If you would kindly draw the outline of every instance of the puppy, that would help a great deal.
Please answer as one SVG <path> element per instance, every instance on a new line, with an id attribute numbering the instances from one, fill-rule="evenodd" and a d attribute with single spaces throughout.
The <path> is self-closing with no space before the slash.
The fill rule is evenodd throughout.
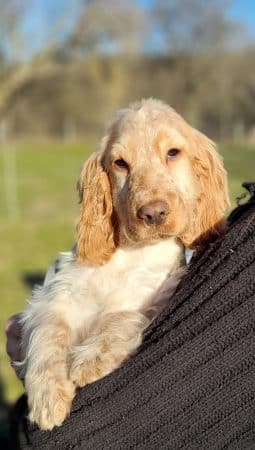
<path id="1" fill-rule="evenodd" d="M 132 105 L 128 108 L 117 113 L 98 151 L 92 155 L 83 167 L 79 183 L 80 204 L 80 215 L 77 228 L 77 254 L 75 258 L 69 258 L 62 269 L 45 285 L 36 289 L 22 318 L 23 333 L 22 348 L 24 358 L 22 363 L 29 406 L 29 419 L 46 431 L 60 425 L 69 413 L 76 389 L 105 376 L 120 366 L 141 344 L 143 332 L 153 318 L 160 312 L 175 290 L 184 270 L 184 248 L 197 248 L 205 241 L 220 233 L 224 225 L 224 215 L 228 201 L 225 169 L 212 141 L 189 125 L 170 107 L 157 100 L 149 99 Z"/>

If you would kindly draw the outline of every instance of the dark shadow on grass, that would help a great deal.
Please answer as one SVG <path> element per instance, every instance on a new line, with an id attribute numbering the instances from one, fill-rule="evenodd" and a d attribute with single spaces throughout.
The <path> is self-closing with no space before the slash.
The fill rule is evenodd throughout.
<path id="1" fill-rule="evenodd" d="M 36 285 L 42 285 L 45 277 L 45 273 L 43 272 L 26 272 L 22 274 L 22 280 L 26 286 L 27 286 L 32 289 Z"/>
<path id="2" fill-rule="evenodd" d="M 4 385 L 2 381 L 2 378 L 0 376 L 0 449 L 7 449 L 8 447 L 9 426 L 9 419 L 10 405 L 6 402 L 5 398 L 4 389 Z"/>

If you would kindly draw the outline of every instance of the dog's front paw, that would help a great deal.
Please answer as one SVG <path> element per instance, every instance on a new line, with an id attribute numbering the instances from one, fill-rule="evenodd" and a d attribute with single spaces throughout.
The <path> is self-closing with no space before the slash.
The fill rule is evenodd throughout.
<path id="1" fill-rule="evenodd" d="M 92 383 L 106 376 L 112 372 L 119 367 L 125 358 L 124 358 L 123 354 L 112 354 L 108 353 L 106 356 L 103 352 L 102 355 L 97 354 L 93 357 L 92 355 L 88 355 L 87 353 L 77 352 L 74 351 L 70 361 L 69 378 L 73 383 L 77 387 L 83 387 L 88 384 Z"/>
<path id="2" fill-rule="evenodd" d="M 27 389 L 28 395 L 28 399 L 29 413 L 28 417 L 31 422 L 35 422 L 41 430 L 52 430 L 56 426 L 60 426 L 68 415 L 69 415 L 73 398 L 75 393 L 75 388 L 72 382 L 67 380 L 63 381 L 53 380 L 53 379 L 49 382 L 45 382 Z"/>
<path id="3" fill-rule="evenodd" d="M 83 387 L 88 384 L 92 383 L 102 378 L 107 375 L 111 372 L 116 368 L 116 363 L 111 361 L 107 360 L 107 362 L 99 356 L 91 359 L 83 359 L 79 353 L 74 355 L 70 366 L 69 377 L 70 379 L 76 387 Z"/>
<path id="4" fill-rule="evenodd" d="M 80 362 L 78 359 L 74 359 L 70 368 L 70 370 L 69 375 L 70 379 L 76 387 L 83 387 L 86 385 L 96 381 L 97 380 L 102 377 L 101 372 L 94 362 L 88 361 L 84 362 Z"/>

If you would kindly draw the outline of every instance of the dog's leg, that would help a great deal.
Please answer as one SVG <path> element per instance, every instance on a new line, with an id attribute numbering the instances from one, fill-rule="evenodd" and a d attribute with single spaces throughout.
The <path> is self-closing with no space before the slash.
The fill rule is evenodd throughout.
<path id="1" fill-rule="evenodd" d="M 25 387 L 28 395 L 29 415 L 29 419 L 37 424 L 41 429 L 48 430 L 62 423 L 70 411 L 71 405 L 75 392 L 74 384 L 67 377 L 67 353 L 70 348 L 70 329 L 64 321 L 56 320 L 51 323 L 34 328 L 29 339 L 29 345 L 27 351 L 25 372 Z"/>
<path id="2" fill-rule="evenodd" d="M 123 361 L 135 351 L 141 343 L 143 330 L 148 326 L 149 321 L 143 314 L 136 312 L 121 312 L 117 313 L 109 313 L 103 316 L 93 331 L 91 335 L 80 344 L 72 349 L 70 361 L 70 378 L 76 386 L 80 387 L 93 382 L 105 376 L 121 365 Z"/>

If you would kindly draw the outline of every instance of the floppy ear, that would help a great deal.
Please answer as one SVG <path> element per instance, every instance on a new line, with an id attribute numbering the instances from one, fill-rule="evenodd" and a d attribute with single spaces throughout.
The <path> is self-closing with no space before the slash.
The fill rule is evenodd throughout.
<path id="1" fill-rule="evenodd" d="M 223 165 L 222 159 L 215 149 L 215 144 L 203 134 L 193 128 L 193 146 L 192 167 L 193 167 L 199 192 L 195 208 L 192 213 L 193 218 L 189 231 L 182 236 L 182 240 L 185 246 L 193 248 L 201 244 L 208 239 L 212 239 L 221 234 L 225 227 L 226 222 L 224 216 L 229 205 L 230 205 L 227 184 L 227 175 Z"/>
<path id="2" fill-rule="evenodd" d="M 107 261 L 115 250 L 114 235 L 112 221 L 112 201 L 110 185 L 107 173 L 103 169 L 100 159 L 100 153 L 94 153 L 83 166 L 78 186 L 80 197 L 80 214 L 77 226 L 77 232 L 78 236 L 77 245 L 77 261 L 87 261 L 94 265 L 102 265 Z"/>

